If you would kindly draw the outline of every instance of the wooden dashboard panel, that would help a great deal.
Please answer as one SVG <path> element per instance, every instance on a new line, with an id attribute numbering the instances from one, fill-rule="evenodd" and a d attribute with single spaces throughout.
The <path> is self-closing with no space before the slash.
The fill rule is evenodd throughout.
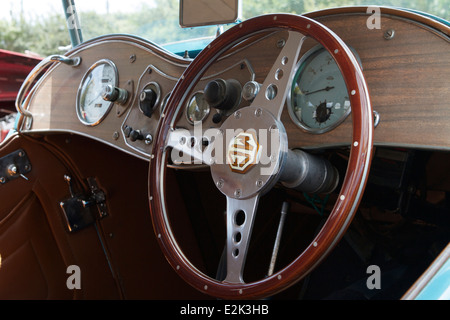
<path id="1" fill-rule="evenodd" d="M 362 61 L 363 72 L 367 81 L 373 108 L 380 116 L 380 123 L 374 131 L 374 145 L 450 149 L 450 141 L 448 137 L 450 133 L 450 110 L 448 101 L 450 100 L 450 40 L 448 36 L 418 22 L 403 17 L 390 14 L 381 14 L 381 29 L 369 29 L 366 24 L 369 15 L 358 12 L 348 13 L 341 10 L 340 14 L 327 15 L 315 18 L 339 35 L 347 44 L 355 49 Z M 317 135 L 302 133 L 289 122 L 289 116 L 286 111 L 282 118 L 287 127 L 291 147 L 320 147 L 347 144 L 351 141 L 351 121 L 350 117 L 339 127 L 325 134 Z M 384 33 L 389 30 L 395 30 L 394 38 L 385 40 Z M 406 17 L 415 19 L 416 15 L 407 14 Z"/>
<path id="2" fill-rule="evenodd" d="M 430 20 L 418 15 L 397 10 L 383 11 L 381 17 L 381 29 L 368 29 L 366 20 L 370 17 L 363 9 L 346 8 L 308 14 L 331 29 L 356 51 L 361 60 L 364 74 L 368 84 L 373 108 L 380 116 L 380 122 L 374 132 L 374 144 L 380 146 L 394 146 L 445 149 L 450 150 L 450 106 L 450 40 L 448 27 L 439 24 L 440 32 Z M 30 132 L 45 132 L 67 131 L 88 136 L 145 159 L 151 155 L 152 145 L 142 141 L 130 142 L 122 130 L 128 125 L 154 135 L 160 114 L 158 110 L 152 118 L 145 117 L 137 107 L 137 96 L 146 83 L 157 81 L 161 88 L 161 101 L 168 95 L 190 61 L 168 53 L 151 43 L 135 37 L 118 35 L 102 37 L 84 44 L 70 52 L 69 56 L 81 56 L 82 64 L 75 68 L 57 63 L 41 80 L 39 87 L 33 94 L 29 110 L 33 115 L 33 125 Z M 105 58 L 110 59 L 116 64 L 119 72 L 119 87 L 131 88 L 132 98 L 124 108 L 114 105 L 109 115 L 99 125 L 91 127 L 81 124 L 77 117 L 75 108 L 77 91 L 83 75 L 94 62 Z M 201 90 L 209 79 L 217 75 L 235 76 L 244 82 L 253 79 L 262 82 L 278 53 L 277 41 L 284 36 L 282 32 L 255 38 L 255 45 L 240 44 L 214 65 L 199 82 L 197 90 Z M 281 117 L 289 137 L 289 148 L 318 148 L 348 145 L 351 140 L 351 116 L 342 124 L 328 133 L 317 135 L 304 132 L 290 119 L 286 107 Z M 312 39 L 307 39 L 302 48 L 303 54 L 316 44 Z M 212 112 L 205 121 L 206 128 L 221 126 L 212 122 Z M 386 30 L 395 30 L 394 38 L 387 40 L 384 36 Z M 189 125 L 179 112 L 179 125 L 189 129 Z M 247 104 L 243 100 L 239 107 L 243 107 Z"/>
<path id="3" fill-rule="evenodd" d="M 32 132 L 72 132 L 93 138 L 138 156 L 145 158 L 151 153 L 151 145 L 139 140 L 134 142 L 125 137 L 123 127 L 128 124 L 139 130 L 147 130 L 146 133 L 153 134 L 159 119 L 159 111 L 164 97 L 169 93 L 190 61 L 173 55 L 148 42 L 134 37 L 117 35 L 103 37 L 81 45 L 67 55 L 71 57 L 81 57 L 82 61 L 79 67 L 73 67 L 59 63 L 49 70 L 40 81 L 38 88 L 33 94 L 29 110 L 33 115 Z M 129 97 L 127 103 L 122 106 L 115 103 L 104 120 L 95 126 L 85 126 L 79 120 L 76 113 L 76 98 L 79 86 L 84 75 L 91 66 L 100 59 L 108 59 L 114 62 L 118 70 L 119 80 L 118 87 L 129 90 Z M 160 98 L 154 114 L 151 118 L 144 116 L 138 107 L 138 95 L 143 86 L 155 79 L 159 84 L 161 89 Z"/>

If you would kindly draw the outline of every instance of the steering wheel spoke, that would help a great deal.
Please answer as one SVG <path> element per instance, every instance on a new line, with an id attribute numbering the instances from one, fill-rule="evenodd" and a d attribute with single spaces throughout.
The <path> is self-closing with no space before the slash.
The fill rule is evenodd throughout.
<path id="1" fill-rule="evenodd" d="M 253 227 L 254 220 L 259 200 L 259 195 L 254 196 L 254 197 L 246 199 L 238 199 L 230 197 L 227 197 L 227 219 L 226 217 L 227 231 L 226 249 L 227 257 L 227 274 L 224 281 L 231 283 L 244 283 L 243 278 L 243 272 L 245 265 L 249 243 Z"/>
<path id="2" fill-rule="evenodd" d="M 271 69 L 267 75 L 262 85 L 258 94 L 252 103 L 252 106 L 265 108 L 271 112 L 279 120 L 285 103 L 286 98 L 290 89 L 290 85 L 289 84 L 294 74 L 296 65 L 301 48 L 306 36 L 298 32 L 289 31 L 287 40 L 279 43 L 283 46 Z"/>

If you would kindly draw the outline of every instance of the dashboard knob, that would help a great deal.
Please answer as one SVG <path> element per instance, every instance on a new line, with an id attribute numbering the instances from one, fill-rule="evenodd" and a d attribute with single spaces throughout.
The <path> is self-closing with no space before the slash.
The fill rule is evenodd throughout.
<path id="1" fill-rule="evenodd" d="M 220 110 L 229 110 L 235 107 L 239 102 L 241 94 L 241 87 L 238 81 L 234 80 L 230 80 L 216 79 L 206 84 L 204 91 L 204 96 L 206 101 L 210 106 Z"/>
<path id="2" fill-rule="evenodd" d="M 134 141 L 139 140 L 143 140 L 144 138 L 144 137 L 141 132 L 140 130 L 132 130 L 130 133 L 130 140 L 134 142 Z"/>
<path id="3" fill-rule="evenodd" d="M 124 104 L 128 99 L 128 91 L 111 85 L 106 85 L 103 89 L 102 94 L 102 98 L 106 101 L 116 102 L 120 104 Z"/>
<path id="4" fill-rule="evenodd" d="M 261 86 L 258 82 L 254 81 L 248 81 L 244 86 L 242 92 L 242 96 L 245 100 L 250 102 L 253 101 L 256 96 L 259 92 Z"/>
<path id="5" fill-rule="evenodd" d="M 140 109 L 147 117 L 151 117 L 153 113 L 157 98 L 157 95 L 155 91 L 149 88 L 142 90 L 139 96 L 139 107 Z"/>
<path id="6" fill-rule="evenodd" d="M 131 127 L 127 125 L 124 127 L 124 134 L 127 138 L 130 137 L 131 131 L 133 130 L 132 127 Z"/>

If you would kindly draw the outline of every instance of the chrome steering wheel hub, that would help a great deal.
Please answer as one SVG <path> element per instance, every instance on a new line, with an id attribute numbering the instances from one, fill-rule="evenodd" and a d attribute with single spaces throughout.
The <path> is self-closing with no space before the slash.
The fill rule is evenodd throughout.
<path id="1" fill-rule="evenodd" d="M 218 189 L 228 197 L 238 199 L 246 199 L 257 194 L 263 194 L 270 189 L 278 179 L 288 150 L 287 138 L 284 126 L 272 113 L 263 108 L 251 106 L 236 111 L 224 122 L 215 138 L 213 147 L 215 152 L 214 162 L 211 166 L 212 177 Z"/>

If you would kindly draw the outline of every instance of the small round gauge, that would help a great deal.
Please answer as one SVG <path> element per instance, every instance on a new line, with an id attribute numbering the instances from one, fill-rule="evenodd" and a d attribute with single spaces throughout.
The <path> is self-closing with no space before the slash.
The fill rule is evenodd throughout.
<path id="1" fill-rule="evenodd" d="M 93 126 L 100 123 L 108 113 L 113 103 L 103 99 L 102 94 L 105 87 L 110 86 L 116 87 L 118 83 L 118 76 L 117 69 L 113 62 L 106 59 L 102 59 L 93 64 L 86 73 L 83 78 L 78 89 L 76 108 L 78 118 L 85 125 Z"/>
<path id="2" fill-rule="evenodd" d="M 305 54 L 303 58 L 299 61 L 293 81 L 290 96 L 287 101 L 289 113 L 293 121 L 301 128 L 309 132 L 318 134 L 332 130 L 345 120 L 351 111 L 351 107 L 347 89 L 344 79 L 340 70 L 330 53 L 321 46 L 316 46 Z"/>
<path id="3" fill-rule="evenodd" d="M 186 116 L 188 121 L 192 124 L 196 123 L 194 122 L 202 121 L 209 115 L 210 111 L 210 107 L 208 103 L 206 101 L 204 97 L 204 93 L 200 91 L 197 91 L 193 96 L 189 101 L 189 102 L 186 109 Z"/>

